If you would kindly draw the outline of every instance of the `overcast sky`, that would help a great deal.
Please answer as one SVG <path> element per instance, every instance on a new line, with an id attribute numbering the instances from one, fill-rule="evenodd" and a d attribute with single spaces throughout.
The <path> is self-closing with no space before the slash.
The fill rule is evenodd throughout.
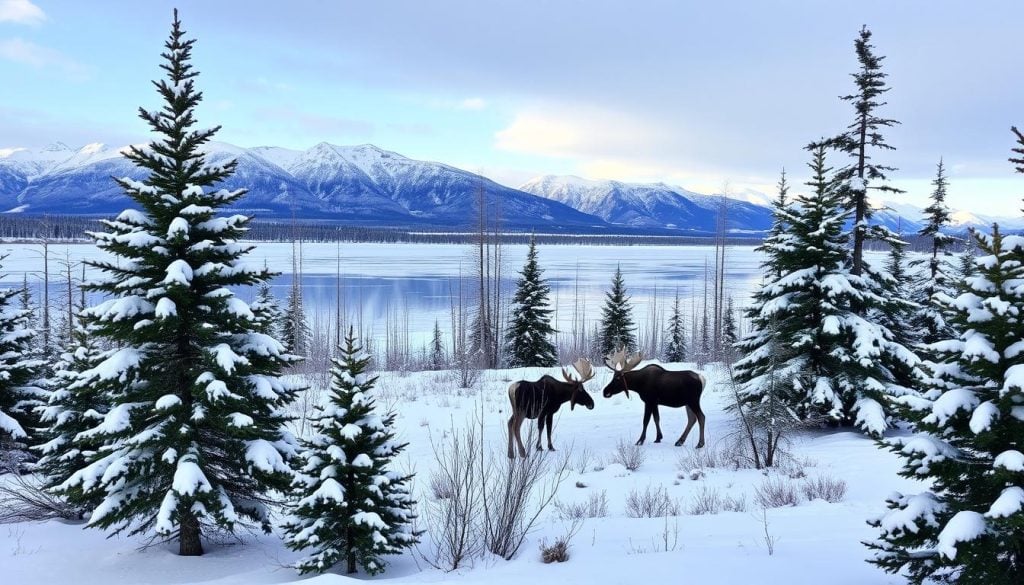
<path id="1" fill-rule="evenodd" d="M 837 97 L 852 90 L 853 40 L 862 23 L 870 26 L 892 88 L 883 114 L 903 122 L 886 136 L 897 149 L 877 159 L 900 168 L 894 175 L 910 203 L 924 203 L 940 155 L 951 169 L 951 205 L 978 213 L 1019 215 L 1024 182 L 1007 161 L 1013 141 L 1009 126 L 1024 123 L 1024 53 L 1017 43 L 1024 12 L 1021 0 L 967 2 L 934 0 L 786 1 L 527 0 L 227 1 L 94 1 L 0 0 L 0 148 L 42 146 L 58 140 L 75 147 L 96 141 L 119 145 L 148 139 L 135 109 L 158 104 L 149 80 L 159 75 L 158 58 L 176 4 L 188 31 L 199 39 L 193 55 L 205 96 L 199 122 L 224 127 L 218 139 L 242 146 L 276 145 L 304 149 L 322 141 L 340 144 L 372 143 L 414 158 L 440 161 L 476 171 L 514 187 L 539 174 L 565 174 L 632 181 L 662 181 L 705 192 L 749 188 L 769 192 L 783 166 L 794 181 L 805 179 L 806 142 L 839 132 L 852 118 L 852 108 Z"/>

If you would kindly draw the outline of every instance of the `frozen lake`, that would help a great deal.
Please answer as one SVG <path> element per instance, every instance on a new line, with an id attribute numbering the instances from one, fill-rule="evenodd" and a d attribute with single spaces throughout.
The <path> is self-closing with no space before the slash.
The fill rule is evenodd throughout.
<path id="1" fill-rule="evenodd" d="M 302 281 L 305 305 L 312 321 L 333 322 L 339 283 L 348 322 L 361 325 L 365 333 L 381 339 L 396 319 L 407 326 L 414 350 L 426 342 L 437 319 L 448 337 L 452 304 L 458 302 L 460 274 L 465 276 L 462 287 L 467 298 L 472 296 L 473 282 L 469 276 L 474 263 L 470 245 L 438 244 L 308 243 L 303 245 Z M 603 299 L 617 264 L 621 266 L 638 325 L 643 329 L 655 305 L 663 319 L 678 289 L 686 313 L 691 310 L 691 298 L 703 296 L 705 263 L 713 271 L 714 249 L 709 246 L 611 246 L 559 244 L 539 246 L 539 259 L 552 290 L 552 300 L 556 310 L 556 328 L 565 332 L 571 329 L 576 305 L 590 326 L 598 320 Z M 760 255 L 750 246 L 731 246 L 727 252 L 726 288 L 738 307 L 744 307 L 760 279 Z M 8 255 L 2 266 L 7 285 L 20 285 L 26 274 L 37 296 L 42 286 L 42 246 L 25 244 L 0 244 L 0 251 Z M 272 283 L 274 292 L 283 303 L 292 281 L 291 243 L 257 243 L 248 261 L 282 272 Z M 78 268 L 72 270 L 78 280 L 81 260 L 100 256 L 96 248 L 88 244 L 50 245 L 50 279 L 57 281 L 67 259 Z M 510 299 L 517 273 L 526 258 L 526 245 L 503 245 L 502 250 L 503 290 Z M 66 296 L 66 284 L 51 283 L 51 304 L 59 304 Z M 250 299 L 254 291 L 239 291 L 243 298 Z M 337 277 L 339 257 L 341 278 Z"/>

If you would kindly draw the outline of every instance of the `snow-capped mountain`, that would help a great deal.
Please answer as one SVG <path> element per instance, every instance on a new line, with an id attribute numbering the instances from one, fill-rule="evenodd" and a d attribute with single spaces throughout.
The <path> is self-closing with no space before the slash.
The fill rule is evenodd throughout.
<path id="1" fill-rule="evenodd" d="M 998 223 L 1002 229 L 1019 230 L 1024 229 L 1024 216 L 1013 217 L 1009 216 L 998 216 L 979 214 L 964 210 L 952 210 L 950 217 L 950 225 L 958 231 L 968 228 L 979 228 L 983 229 L 990 228 L 993 223 Z M 921 225 L 924 217 L 924 208 L 901 202 L 883 201 L 875 204 L 875 206 L 887 208 L 902 217 Z"/>
<path id="2" fill-rule="evenodd" d="M 549 175 L 530 180 L 519 188 L 523 191 L 564 203 L 579 210 L 599 217 L 612 224 L 641 228 L 673 229 L 711 232 L 715 230 L 722 197 L 695 193 L 682 188 L 661 183 L 646 184 L 588 180 L 573 176 L 553 176 Z M 743 199 L 729 198 L 726 214 L 728 229 L 734 232 L 762 232 L 770 226 L 772 216 L 769 207 L 750 202 L 751 193 L 744 193 Z"/>
<path id="3" fill-rule="evenodd" d="M 239 161 L 235 175 L 222 186 L 231 189 L 246 186 L 250 193 L 240 201 L 241 209 L 264 218 L 286 218 L 294 214 L 300 218 L 345 221 L 367 225 L 418 226 L 469 226 L 474 222 L 477 193 L 482 189 L 492 210 L 501 215 L 502 224 L 510 228 L 569 229 L 584 230 L 607 227 L 603 221 L 563 204 L 500 185 L 484 177 L 443 164 L 413 160 L 371 145 L 339 146 L 322 143 L 304 151 L 272 147 L 244 148 L 217 142 L 205 146 L 208 163 L 217 163 L 232 159 Z M 57 143 L 41 150 L 11 149 L 0 151 L 0 210 L 33 213 L 78 214 L 114 214 L 131 204 L 111 177 L 145 178 L 143 173 L 121 155 L 126 150 L 95 143 L 76 150 Z"/>

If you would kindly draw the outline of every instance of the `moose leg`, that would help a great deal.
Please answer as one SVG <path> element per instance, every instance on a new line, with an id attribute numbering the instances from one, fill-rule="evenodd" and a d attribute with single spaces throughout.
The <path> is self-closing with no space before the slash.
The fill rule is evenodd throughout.
<path id="1" fill-rule="evenodd" d="M 642 431 L 640 437 L 636 443 L 636 445 L 642 445 L 646 439 L 646 434 L 647 428 L 653 413 L 653 410 L 649 404 L 645 403 L 645 407 L 643 424 Z"/>
<path id="2" fill-rule="evenodd" d="M 552 442 L 553 413 L 548 415 L 546 423 L 547 427 L 547 433 L 548 451 L 555 451 Z"/>
<path id="3" fill-rule="evenodd" d="M 521 428 L 524 421 L 525 417 L 521 415 L 516 417 L 515 424 L 515 436 L 517 441 L 519 453 L 521 458 L 526 458 L 526 450 L 522 440 L 521 433 Z"/>
<path id="4" fill-rule="evenodd" d="M 696 448 L 703 448 L 705 445 L 705 415 L 702 410 L 699 404 L 697 404 L 695 409 L 699 424 L 699 441 Z"/>
<path id="5" fill-rule="evenodd" d="M 544 431 L 545 415 L 542 413 L 538 415 L 537 422 L 537 426 L 536 451 L 543 451 L 542 444 L 542 436 Z"/>
<path id="6" fill-rule="evenodd" d="M 508 456 L 511 460 L 515 458 L 514 447 L 514 423 L 516 416 L 514 412 L 510 417 L 507 424 L 508 434 Z"/>
<path id="7" fill-rule="evenodd" d="M 660 427 L 660 414 L 659 409 L 657 403 L 653 407 L 653 417 L 656 428 L 656 438 L 655 443 L 659 443 L 662 441 L 663 437 L 662 431 Z"/>
<path id="8" fill-rule="evenodd" d="M 687 406 L 686 411 L 688 419 L 687 425 L 679 439 L 675 444 L 675 446 L 681 446 L 684 444 L 687 437 L 693 426 L 697 420 L 697 416 L 691 407 Z M 701 446 L 703 445 L 703 441 L 701 441 Z"/>

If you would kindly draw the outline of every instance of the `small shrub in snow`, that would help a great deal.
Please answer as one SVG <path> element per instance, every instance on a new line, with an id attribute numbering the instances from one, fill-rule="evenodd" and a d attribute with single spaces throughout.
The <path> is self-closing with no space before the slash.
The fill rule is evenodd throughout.
<path id="1" fill-rule="evenodd" d="M 555 562 L 566 562 L 569 558 L 569 544 L 565 540 L 559 539 L 549 546 L 545 541 L 542 541 L 540 546 L 541 552 L 541 559 L 543 563 L 548 564 Z"/>
<path id="2" fill-rule="evenodd" d="M 542 540 L 540 544 L 541 556 L 542 563 L 549 564 L 555 562 L 566 562 L 569 558 L 569 552 L 571 539 L 576 535 L 582 526 L 582 521 L 577 519 L 572 522 L 566 532 L 552 544 L 548 545 L 546 541 Z"/>
<path id="3" fill-rule="evenodd" d="M 692 515 L 698 515 L 717 514 L 722 508 L 722 497 L 720 493 L 717 489 L 703 486 L 692 496 L 687 512 Z"/>
<path id="4" fill-rule="evenodd" d="M 573 469 L 580 474 L 583 474 L 591 470 L 596 462 L 594 453 L 589 448 L 586 447 L 576 452 L 573 459 Z"/>
<path id="5" fill-rule="evenodd" d="M 692 469 L 688 475 L 689 479 L 694 481 L 702 479 L 705 477 L 704 471 L 700 469 Z"/>
<path id="6" fill-rule="evenodd" d="M 631 490 L 627 497 L 626 506 L 626 515 L 633 518 L 677 516 L 681 514 L 681 506 L 678 500 L 671 498 L 662 486 L 653 489 L 648 485 L 642 492 Z"/>
<path id="7" fill-rule="evenodd" d="M 611 458 L 611 463 L 618 463 L 630 471 L 636 471 L 641 467 L 645 460 L 645 453 L 641 447 L 624 440 L 620 440 Z"/>
<path id="8" fill-rule="evenodd" d="M 801 502 L 800 495 L 794 482 L 784 477 L 777 475 L 771 475 L 766 477 L 760 486 L 755 489 L 755 498 L 759 505 L 764 508 L 773 508 L 795 506 Z"/>
<path id="9" fill-rule="evenodd" d="M 599 493 L 591 493 L 585 502 L 568 503 L 557 501 L 553 504 L 558 516 L 561 520 L 573 520 L 589 518 L 604 517 L 608 516 L 608 503 L 606 491 L 603 490 Z"/>
<path id="10" fill-rule="evenodd" d="M 839 502 L 843 500 L 846 493 L 847 485 L 845 481 L 829 476 L 819 476 L 815 478 L 808 478 L 804 480 L 801 486 L 802 491 L 805 497 L 809 500 L 821 499 L 831 503 Z"/>

